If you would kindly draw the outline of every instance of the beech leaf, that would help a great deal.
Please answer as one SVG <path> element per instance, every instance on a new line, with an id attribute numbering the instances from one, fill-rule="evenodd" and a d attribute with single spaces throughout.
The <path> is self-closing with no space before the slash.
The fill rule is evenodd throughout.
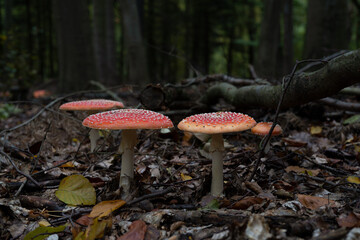
<path id="1" fill-rule="evenodd" d="M 123 235 L 116 239 L 119 240 L 142 240 L 144 239 L 147 228 L 147 226 L 145 222 L 141 220 L 135 220 L 129 227 L 129 231 Z"/>
<path id="2" fill-rule="evenodd" d="M 95 204 L 96 200 L 96 195 L 94 187 L 91 184 L 88 179 L 81 175 L 72 175 L 64 178 L 60 183 L 59 188 L 55 193 L 56 197 L 60 200 L 67 204 L 72 205 L 91 205 Z"/>
<path id="3" fill-rule="evenodd" d="M 89 215 L 89 217 L 94 218 L 98 217 L 101 218 L 107 216 L 114 211 L 122 206 L 126 204 L 126 202 L 122 200 L 112 200 L 108 201 L 103 201 L 95 205 Z"/>
<path id="4" fill-rule="evenodd" d="M 27 234 L 24 238 L 24 240 L 40 240 L 44 239 L 48 237 L 54 233 L 56 233 L 64 231 L 66 227 L 66 225 L 60 225 L 62 226 L 54 227 L 39 227 L 32 231 Z"/>
<path id="5" fill-rule="evenodd" d="M 332 200 L 330 200 L 326 198 L 319 197 L 307 195 L 298 194 L 297 197 L 301 204 L 307 208 L 314 210 L 326 205 L 328 205 L 331 207 L 338 207 L 339 205 L 340 204 Z"/>

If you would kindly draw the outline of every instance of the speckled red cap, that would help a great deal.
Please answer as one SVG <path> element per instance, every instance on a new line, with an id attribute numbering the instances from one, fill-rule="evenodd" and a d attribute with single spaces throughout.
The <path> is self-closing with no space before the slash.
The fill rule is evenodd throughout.
<path id="1" fill-rule="evenodd" d="M 100 111 L 113 109 L 118 108 L 123 108 L 124 106 L 122 102 L 110 100 L 102 99 L 92 99 L 88 100 L 85 100 L 69 102 L 61 105 L 59 110 L 79 111 Z"/>
<path id="2" fill-rule="evenodd" d="M 190 116 L 184 119 L 178 124 L 178 128 L 184 131 L 201 133 L 212 134 L 243 131 L 249 129 L 255 125 L 256 121 L 251 117 L 245 114 L 232 112 L 216 112 L 212 113 L 207 113 Z"/>
<path id="3" fill-rule="evenodd" d="M 83 125 L 90 128 L 101 129 L 151 129 L 172 128 L 173 124 L 171 120 L 166 116 L 162 114 L 155 112 L 147 110 L 139 109 L 122 109 L 118 110 L 114 110 L 91 115 L 84 119 Z"/>
<path id="4" fill-rule="evenodd" d="M 253 134 L 260 135 L 264 136 L 267 135 L 273 123 L 271 122 L 261 122 L 259 123 L 251 129 L 251 131 Z M 282 130 L 281 126 L 277 124 L 274 129 L 272 133 L 272 136 L 276 136 L 282 134 Z"/>

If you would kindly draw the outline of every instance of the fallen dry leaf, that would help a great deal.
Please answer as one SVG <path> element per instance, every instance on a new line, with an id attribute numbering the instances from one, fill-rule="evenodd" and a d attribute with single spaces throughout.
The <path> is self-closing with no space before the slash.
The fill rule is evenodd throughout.
<path id="1" fill-rule="evenodd" d="M 351 212 L 347 214 L 344 213 L 342 214 L 336 219 L 339 226 L 343 227 L 347 227 L 351 228 L 356 227 L 360 227 L 360 218 L 357 216 L 352 212 Z"/>
<path id="2" fill-rule="evenodd" d="M 265 200 L 263 199 L 258 197 L 254 197 L 253 196 L 249 197 L 246 197 L 235 203 L 232 207 L 233 209 L 244 210 L 256 204 L 260 204 Z"/>
<path id="3" fill-rule="evenodd" d="M 298 194 L 297 196 L 299 201 L 301 202 L 301 204 L 307 208 L 314 210 L 326 205 L 328 205 L 331 207 L 338 207 L 339 205 L 340 204 L 335 201 L 331 200 L 325 198 L 307 195 Z"/>
<path id="4" fill-rule="evenodd" d="M 101 218 L 107 216 L 114 211 L 124 205 L 125 205 L 126 202 L 122 200 L 112 200 L 108 201 L 103 201 L 95 205 L 89 215 L 89 217 L 94 218 L 98 217 Z"/>
<path id="5" fill-rule="evenodd" d="M 147 228 L 147 226 L 145 222 L 141 220 L 136 220 L 130 225 L 129 230 L 128 232 L 116 239 L 119 240 L 142 240 L 144 239 Z"/>

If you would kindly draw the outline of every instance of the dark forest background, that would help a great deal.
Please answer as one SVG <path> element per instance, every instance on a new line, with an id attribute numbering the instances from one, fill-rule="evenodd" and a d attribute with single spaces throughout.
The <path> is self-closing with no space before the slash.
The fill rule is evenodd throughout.
<path id="1" fill-rule="evenodd" d="M 123 85 L 143 86 L 149 83 L 176 83 L 186 78 L 191 78 L 214 73 L 222 73 L 236 77 L 249 78 L 261 77 L 276 82 L 284 75 L 289 73 L 296 59 L 322 58 L 344 50 L 356 49 L 360 47 L 360 0 L 318 0 L 314 1 L 296 0 L 144 0 L 24 0 L 0 0 L 0 89 L 40 87 L 49 84 L 56 86 L 56 91 L 62 93 L 91 88 L 90 81 L 97 81 L 106 86 Z"/>

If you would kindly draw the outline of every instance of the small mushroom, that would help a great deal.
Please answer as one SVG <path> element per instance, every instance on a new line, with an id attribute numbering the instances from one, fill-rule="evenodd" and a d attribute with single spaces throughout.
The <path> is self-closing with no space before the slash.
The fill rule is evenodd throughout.
<path id="1" fill-rule="evenodd" d="M 223 163 L 224 143 L 222 134 L 224 133 L 244 131 L 254 126 L 256 122 L 253 118 L 245 114 L 230 112 L 216 112 L 212 113 L 207 113 L 194 115 L 183 119 L 178 125 L 178 129 L 189 132 L 211 134 L 211 139 L 210 152 L 212 156 L 212 173 L 211 194 L 214 196 L 221 196 L 223 192 Z"/>
<path id="2" fill-rule="evenodd" d="M 105 111 L 113 109 L 125 108 L 122 102 L 110 100 L 102 99 L 91 99 L 89 100 L 85 100 L 69 102 L 61 105 L 59 109 L 61 110 L 72 111 L 85 111 L 89 114 L 88 115 L 96 113 L 101 111 Z M 97 141 L 100 137 L 99 132 L 96 130 L 91 129 L 89 134 L 90 142 L 90 151 L 92 152 L 95 150 Z"/>
<path id="3" fill-rule="evenodd" d="M 162 114 L 148 110 L 138 109 L 121 109 L 117 110 L 109 111 L 91 115 L 83 121 L 83 125 L 87 127 L 97 129 L 122 130 L 122 139 L 119 148 L 119 152 L 122 153 L 122 158 L 120 180 L 120 187 L 123 191 L 123 196 L 126 197 L 130 191 L 131 183 L 133 182 L 134 170 L 134 148 L 137 142 L 137 136 L 136 129 L 153 129 L 172 128 L 173 124 L 170 119 Z"/>
<path id="4" fill-rule="evenodd" d="M 252 129 L 251 127 L 251 132 L 256 135 L 264 136 L 268 135 L 271 128 L 273 124 L 272 122 L 258 122 Z M 280 125 L 276 124 L 271 135 L 272 136 L 277 136 L 281 134 L 282 134 L 283 131 Z M 270 146 L 269 141 L 268 143 L 264 148 L 264 153 L 267 154 L 270 148 Z"/>

